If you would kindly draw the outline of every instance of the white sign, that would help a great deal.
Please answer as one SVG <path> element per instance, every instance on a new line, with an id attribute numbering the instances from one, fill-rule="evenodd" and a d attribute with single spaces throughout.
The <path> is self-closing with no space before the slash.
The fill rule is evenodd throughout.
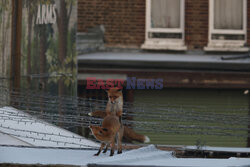
<path id="1" fill-rule="evenodd" d="M 56 18 L 57 20 L 56 13 L 56 5 L 54 4 L 45 4 L 41 5 L 38 5 L 38 9 L 37 14 L 36 24 L 52 24 L 56 23 Z"/>

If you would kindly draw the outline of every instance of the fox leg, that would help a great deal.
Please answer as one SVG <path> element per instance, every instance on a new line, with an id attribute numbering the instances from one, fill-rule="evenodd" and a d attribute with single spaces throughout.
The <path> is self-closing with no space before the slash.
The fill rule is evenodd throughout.
<path id="1" fill-rule="evenodd" d="M 93 117 L 102 118 L 106 117 L 107 114 L 106 111 L 102 111 L 99 110 L 95 111 L 88 113 L 88 115 Z"/>
<path id="2" fill-rule="evenodd" d="M 122 110 L 120 110 L 116 112 L 116 115 L 119 119 L 120 124 L 122 125 Z"/>
<path id="3" fill-rule="evenodd" d="M 108 144 L 110 143 L 106 144 L 106 146 L 103 152 L 104 153 L 106 153 L 110 144 Z"/>
<path id="4" fill-rule="evenodd" d="M 103 148 L 106 144 L 105 143 L 101 143 L 101 145 L 97 153 L 95 154 L 94 155 L 94 156 L 98 156 L 102 150 Z"/>
<path id="5" fill-rule="evenodd" d="M 119 121 L 122 127 L 122 118 L 123 117 L 119 116 Z"/>
<path id="6" fill-rule="evenodd" d="M 114 155 L 115 145 L 115 137 L 114 137 L 111 142 L 111 145 L 110 156 L 113 156 Z"/>
<path id="7" fill-rule="evenodd" d="M 124 128 L 125 127 L 121 126 L 118 133 L 118 152 L 116 153 L 121 154 L 122 152 L 122 140 L 123 136 Z"/>

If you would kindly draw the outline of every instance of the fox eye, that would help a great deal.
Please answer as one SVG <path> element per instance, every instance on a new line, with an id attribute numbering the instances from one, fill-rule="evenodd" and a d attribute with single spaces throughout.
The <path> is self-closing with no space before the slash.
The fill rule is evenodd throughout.
<path id="1" fill-rule="evenodd" d="M 101 133 L 102 135 L 102 131 L 98 131 Z"/>

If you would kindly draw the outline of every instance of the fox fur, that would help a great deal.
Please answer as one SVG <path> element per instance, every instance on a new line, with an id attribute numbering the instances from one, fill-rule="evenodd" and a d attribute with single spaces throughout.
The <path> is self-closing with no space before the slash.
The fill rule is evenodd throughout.
<path id="1" fill-rule="evenodd" d="M 107 115 L 104 119 L 102 123 L 102 126 L 95 126 L 91 125 L 90 128 L 93 134 L 97 140 L 101 141 L 101 145 L 98 151 L 95 155 L 97 157 L 106 145 L 105 151 L 104 149 L 103 153 L 106 153 L 107 150 L 110 144 L 111 147 L 110 156 L 112 156 L 114 155 L 115 145 L 115 140 L 117 136 L 118 146 L 118 152 L 116 153 L 121 154 L 122 152 L 122 140 L 124 128 L 120 123 L 118 117 L 115 115 Z"/>

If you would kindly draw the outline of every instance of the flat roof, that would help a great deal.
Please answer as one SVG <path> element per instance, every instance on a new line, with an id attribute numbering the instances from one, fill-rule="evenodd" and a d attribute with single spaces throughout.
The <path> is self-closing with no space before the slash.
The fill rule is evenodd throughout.
<path id="1" fill-rule="evenodd" d="M 184 53 L 186 54 L 178 53 L 159 53 L 155 52 L 133 51 L 112 51 L 108 52 L 97 52 L 84 54 L 77 57 L 78 61 L 79 67 L 92 67 L 96 68 L 103 67 L 107 67 L 107 68 L 111 67 L 130 68 L 130 67 L 137 68 L 147 68 L 180 69 L 195 69 L 218 70 L 222 70 L 245 71 L 250 71 L 250 56 L 247 54 L 215 54 L 193 53 Z"/>

